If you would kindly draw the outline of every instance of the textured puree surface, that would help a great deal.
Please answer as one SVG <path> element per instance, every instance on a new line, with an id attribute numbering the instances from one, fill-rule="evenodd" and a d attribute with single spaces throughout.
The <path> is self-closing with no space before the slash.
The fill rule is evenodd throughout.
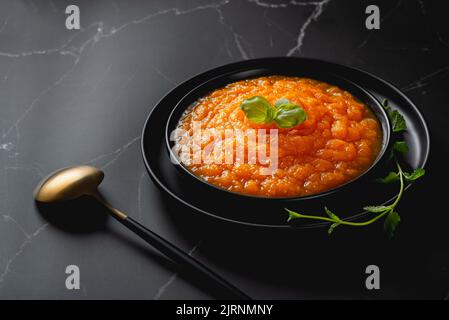
<path id="1" fill-rule="evenodd" d="M 187 133 L 177 140 L 178 146 L 191 147 L 201 145 L 202 150 L 206 150 L 214 138 L 206 136 L 199 140 L 193 138 L 194 122 L 206 131 L 211 130 L 223 138 L 222 146 L 234 146 L 234 161 L 236 154 L 236 145 L 244 145 L 246 154 L 250 141 L 237 135 L 225 137 L 225 129 L 241 130 L 254 129 L 277 129 L 276 124 L 264 125 L 256 125 L 247 119 L 240 107 L 243 100 L 256 95 L 265 97 L 273 105 L 279 98 L 285 98 L 303 107 L 307 114 L 307 120 L 295 127 L 287 129 L 278 129 L 278 167 L 271 175 L 262 174 L 260 169 L 271 164 L 258 159 L 253 165 L 247 162 L 227 164 L 222 161 L 206 161 L 194 162 L 183 159 L 185 165 L 192 173 L 214 185 L 233 192 L 266 197 L 284 197 L 312 195 L 323 192 L 343 184 L 357 177 L 369 168 L 379 153 L 382 137 L 380 124 L 370 109 L 348 92 L 329 84 L 306 78 L 278 76 L 269 76 L 235 82 L 208 94 L 188 108 L 178 123 L 178 128 Z M 270 138 L 268 134 L 266 139 L 257 141 L 257 148 L 266 148 L 269 157 Z M 214 143 L 214 160 L 223 159 L 224 148 L 218 148 Z"/>

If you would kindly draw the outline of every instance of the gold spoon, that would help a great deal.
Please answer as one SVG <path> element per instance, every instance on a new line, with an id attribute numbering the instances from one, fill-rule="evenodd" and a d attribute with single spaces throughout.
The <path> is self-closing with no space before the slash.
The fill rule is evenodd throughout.
<path id="1" fill-rule="evenodd" d="M 211 280 L 223 290 L 222 298 L 235 299 L 251 299 L 246 294 L 182 250 L 150 230 L 122 212 L 113 207 L 107 202 L 103 198 L 98 191 L 98 187 L 104 177 L 104 173 L 100 169 L 90 166 L 76 166 L 62 169 L 54 172 L 40 182 L 36 188 L 34 193 L 34 197 L 36 201 L 44 203 L 52 203 L 75 199 L 84 196 L 92 196 L 106 207 L 114 218 L 176 263 L 181 267 L 183 271 L 202 276 L 203 278 Z"/>

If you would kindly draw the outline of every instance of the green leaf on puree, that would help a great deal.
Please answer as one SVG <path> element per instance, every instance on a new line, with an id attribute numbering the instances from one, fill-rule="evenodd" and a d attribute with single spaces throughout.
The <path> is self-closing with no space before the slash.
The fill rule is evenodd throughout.
<path id="1" fill-rule="evenodd" d="M 272 108 L 270 104 L 264 97 L 259 96 L 255 96 L 244 100 L 240 107 L 243 111 L 248 119 L 252 122 L 258 124 L 269 123 L 273 120 L 272 117 L 272 113 L 270 109 Z"/>
<path id="2" fill-rule="evenodd" d="M 278 107 L 275 115 L 274 120 L 279 128 L 290 128 L 295 126 L 305 121 L 307 117 L 305 112 L 302 108 L 297 105 L 290 103 L 286 103 L 288 104 L 283 104 Z"/>
<path id="3" fill-rule="evenodd" d="M 289 104 L 290 102 L 289 100 L 285 98 L 280 98 L 282 99 L 277 100 L 275 104 L 275 107 L 278 108 L 282 105 L 285 104 Z"/>
<path id="4" fill-rule="evenodd" d="M 252 122 L 258 124 L 269 124 L 274 121 L 279 128 L 290 128 L 298 125 L 306 120 L 307 118 L 306 112 L 298 105 L 292 103 L 287 99 L 283 98 L 277 101 L 273 107 L 264 97 L 259 96 L 255 96 L 244 100 L 240 106 L 241 110 L 244 112 L 246 117 Z"/>

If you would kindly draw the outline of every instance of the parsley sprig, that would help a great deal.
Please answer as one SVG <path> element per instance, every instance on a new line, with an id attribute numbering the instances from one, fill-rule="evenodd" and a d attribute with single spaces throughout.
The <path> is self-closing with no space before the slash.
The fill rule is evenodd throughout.
<path id="1" fill-rule="evenodd" d="M 423 176 L 426 171 L 422 168 L 416 168 L 413 172 L 409 173 L 403 170 L 398 161 L 396 155 L 399 153 L 407 153 L 410 149 L 405 141 L 397 141 L 393 144 L 391 158 L 394 158 L 397 171 L 389 172 L 387 176 L 376 180 L 377 182 L 385 184 L 393 183 L 399 181 L 400 187 L 397 195 L 393 202 L 389 205 L 377 205 L 365 206 L 363 209 L 367 212 L 376 214 L 376 216 L 369 220 L 361 222 L 354 222 L 342 219 L 325 206 L 324 211 L 327 216 L 313 215 L 305 215 L 288 209 L 284 209 L 288 212 L 288 221 L 296 219 L 306 219 L 330 222 L 331 224 L 328 230 L 328 234 L 332 233 L 336 227 L 343 225 L 357 227 L 361 227 L 369 225 L 384 217 L 384 228 L 391 239 L 401 219 L 396 209 L 398 204 L 402 198 L 405 187 L 405 182 L 412 182 Z M 407 129 L 406 123 L 404 118 L 397 110 L 393 110 L 389 107 L 387 99 L 382 103 L 391 121 L 393 132 L 400 132 Z"/>

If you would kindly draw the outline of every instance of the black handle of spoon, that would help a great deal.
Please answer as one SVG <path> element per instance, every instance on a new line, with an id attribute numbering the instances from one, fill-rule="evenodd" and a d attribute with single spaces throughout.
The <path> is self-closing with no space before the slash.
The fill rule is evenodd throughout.
<path id="1" fill-rule="evenodd" d="M 127 216 L 124 218 L 114 216 L 117 220 L 144 240 L 179 265 L 183 271 L 205 279 L 214 282 L 221 291 L 223 296 L 219 298 L 228 299 L 252 300 L 250 297 L 216 273 L 194 258 L 189 255 L 179 248 L 152 231 L 148 229 L 133 219 Z"/>
<path id="2" fill-rule="evenodd" d="M 162 253 L 179 265 L 180 270 L 206 280 L 208 284 L 215 284 L 222 293 L 220 298 L 229 299 L 234 299 L 251 300 L 250 297 L 216 273 L 194 258 L 192 257 L 176 246 L 142 225 L 119 210 L 113 207 L 98 193 L 94 193 L 91 195 L 108 208 L 114 218 Z"/>

